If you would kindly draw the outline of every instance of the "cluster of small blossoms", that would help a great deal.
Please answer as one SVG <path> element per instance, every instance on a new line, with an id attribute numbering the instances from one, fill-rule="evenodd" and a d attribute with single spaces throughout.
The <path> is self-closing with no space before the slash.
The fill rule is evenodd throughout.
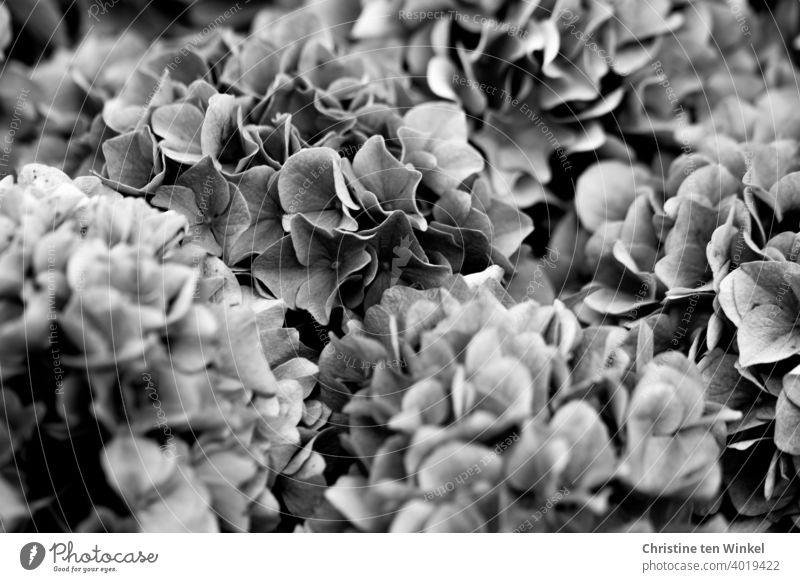
<path id="1" fill-rule="evenodd" d="M 511 305 L 496 285 L 460 282 L 447 290 L 420 291 L 394 287 L 343 337 L 332 341 L 320 358 L 320 378 L 332 401 L 352 392 L 343 409 L 350 415 L 347 448 L 355 456 L 352 469 L 325 493 L 327 501 L 304 526 L 311 531 L 347 530 L 404 532 L 419 531 L 621 531 L 636 524 L 658 529 L 666 525 L 647 509 L 655 499 L 666 498 L 698 511 L 717 493 L 723 475 L 718 462 L 726 424 L 740 415 L 704 399 L 704 384 L 699 370 L 678 352 L 652 357 L 652 329 L 644 325 L 632 331 L 609 326 L 581 329 L 575 316 L 559 302 L 549 307 L 530 301 Z M 359 371 L 342 366 L 334 354 L 340 351 L 380 360 L 403 358 L 404 367 Z"/>
<path id="2" fill-rule="evenodd" d="M 57 169 L 31 164 L 0 183 L 0 263 L 3 271 L 0 312 L 0 372 L 7 430 L 3 432 L 2 464 L 19 463 L 21 491 L 9 491 L 11 517 L 2 516 L 9 529 L 39 518 L 29 511 L 49 495 L 38 477 L 43 470 L 55 471 L 49 481 L 54 491 L 70 490 L 73 472 L 105 471 L 107 482 L 93 482 L 83 496 L 70 493 L 72 527 L 152 531 L 271 530 L 281 522 L 280 499 L 307 482 L 319 479 L 323 465 L 318 454 L 306 449 L 331 412 L 312 396 L 317 367 L 304 357 L 298 338 L 282 328 L 285 306 L 275 300 L 261 299 L 239 286 L 225 266 L 187 242 L 188 224 L 178 213 L 157 211 L 141 199 L 124 198 L 103 186 L 98 178 L 70 179 Z M 36 414 L 44 419 L 39 440 L 30 440 Z M 78 457 L 58 454 L 65 445 L 82 451 Z"/>
<path id="3" fill-rule="evenodd" d="M 596 274 L 585 287 L 580 312 L 584 319 L 595 322 L 610 317 L 636 324 L 644 320 L 656 330 L 657 351 L 677 350 L 695 358 L 703 373 L 709 399 L 742 412 L 742 421 L 728 425 L 728 447 L 725 453 L 725 489 L 711 509 L 716 512 L 724 499 L 729 499 L 734 510 L 727 515 L 742 527 L 786 529 L 800 520 L 796 482 L 800 443 L 800 402 L 794 389 L 800 363 L 800 339 L 794 327 L 799 298 L 800 214 L 800 127 L 796 121 L 795 90 L 777 87 L 750 103 L 732 98 L 721 103 L 709 118 L 677 133 L 691 148 L 673 159 L 662 180 L 644 166 L 628 166 L 612 160 L 600 162 L 582 175 L 578 190 L 578 214 L 583 227 L 592 232 L 585 250 L 588 270 Z"/>

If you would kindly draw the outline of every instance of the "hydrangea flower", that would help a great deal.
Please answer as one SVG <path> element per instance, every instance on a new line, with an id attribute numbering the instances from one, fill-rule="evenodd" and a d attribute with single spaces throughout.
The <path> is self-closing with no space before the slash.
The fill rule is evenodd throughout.
<path id="1" fill-rule="evenodd" d="M 351 34 L 365 41 L 389 37 L 396 38 L 412 74 L 423 79 L 434 95 L 460 103 L 468 113 L 484 120 L 475 138 L 483 146 L 494 175 L 508 199 L 525 208 L 547 198 L 547 186 L 553 176 L 552 161 L 556 158 L 569 169 L 568 154 L 594 150 L 606 140 L 602 119 L 610 112 L 621 109 L 620 123 L 625 131 L 663 134 L 677 125 L 672 110 L 677 103 L 701 107 L 703 95 L 714 104 L 732 91 L 724 76 L 733 76 L 738 94 L 754 95 L 763 84 L 759 82 L 759 64 L 747 41 L 769 48 L 772 35 L 741 29 L 732 10 L 709 0 L 691 5 L 670 0 L 647 5 L 632 1 L 582 3 L 578 1 L 523 3 L 501 1 L 479 2 L 395 1 L 371 0 L 363 3 L 362 13 Z M 746 7 L 742 7 L 747 22 L 756 20 Z M 659 83 L 670 86 L 668 95 Z"/>
<path id="2" fill-rule="evenodd" d="M 406 83 L 391 81 L 396 65 L 388 60 L 367 64 L 341 51 L 331 35 L 319 29 L 319 16 L 295 12 L 279 23 L 258 20 L 248 38 L 220 32 L 182 51 L 171 43 L 158 43 L 147 52 L 125 86 L 105 105 L 101 119 L 115 135 L 102 141 L 103 183 L 126 195 L 143 196 L 159 208 L 176 210 L 188 220 L 193 241 L 240 273 L 250 273 L 272 295 L 294 310 L 305 310 L 318 322 L 327 326 L 336 307 L 363 313 L 390 286 L 398 283 L 428 287 L 444 283 L 453 273 L 474 273 L 494 264 L 503 267 L 507 280 L 513 276 L 512 257 L 532 230 L 532 221 L 499 193 L 485 175 L 485 159 L 471 143 L 466 115 L 460 106 L 445 102 L 415 103 Z M 253 68 L 253 58 L 267 49 L 273 56 Z"/>
<path id="3" fill-rule="evenodd" d="M 658 325 L 664 347 L 696 354 L 714 400 L 742 412 L 744 420 L 729 426 L 730 446 L 724 457 L 725 494 L 748 527 L 764 528 L 795 517 L 792 456 L 797 454 L 798 409 L 791 395 L 797 356 L 793 280 L 798 251 L 796 185 L 797 132 L 790 109 L 791 91 L 776 88 L 753 102 L 721 102 L 710 118 L 679 133 L 693 151 L 677 156 L 668 169 L 661 194 L 645 196 L 638 188 L 615 189 L 611 177 L 630 176 L 625 180 L 646 184 L 653 178 L 645 169 L 611 172 L 603 182 L 603 205 L 595 202 L 600 181 L 590 179 L 618 163 L 602 162 L 580 179 L 577 200 L 582 225 L 595 231 L 585 249 L 589 263 L 601 265 L 584 292 L 583 306 L 604 315 L 640 319 L 646 307 L 647 318 Z M 634 282 L 656 280 L 657 294 L 633 297 Z M 617 216 L 616 209 L 632 203 L 622 223 L 605 220 L 605 216 Z M 755 472 L 757 477 L 742 478 L 741 472 Z M 615 264 L 625 265 L 626 270 L 609 268 Z M 600 305 L 597 297 L 609 299 Z M 645 215 L 634 209 L 645 207 Z"/>
<path id="4" fill-rule="evenodd" d="M 129 528 L 129 517 L 141 531 L 272 530 L 281 522 L 280 503 L 270 489 L 285 471 L 294 476 L 309 443 L 324 426 L 331 412 L 315 395 L 317 369 L 295 330 L 283 329 L 285 304 L 261 297 L 239 284 L 229 268 L 191 241 L 188 221 L 175 211 L 160 212 L 141 199 L 120 197 L 95 178 L 72 180 L 56 169 L 38 165 L 25 166 L 16 181 L 10 177 L 0 182 L 0 220 L 4 234 L 0 260 L 9 276 L 3 277 L 0 331 L 4 346 L 0 358 L 5 409 L 0 466 L 7 464 L 26 443 L 34 409 L 53 417 L 46 431 L 58 443 L 94 424 L 103 436 L 94 464 L 103 459 L 108 484 L 124 505 L 104 508 L 105 518 L 81 527 Z M 18 513 L 20 494 L 9 489 L 3 518 L 10 528 L 31 515 Z M 306 479 L 319 479 L 325 463 L 317 461 L 304 469 Z M 24 389 L 31 368 L 43 370 L 33 392 Z M 17 395 L 30 393 L 34 403 L 23 407 Z"/>
<path id="5" fill-rule="evenodd" d="M 705 387 L 700 371 L 680 354 L 673 351 L 661 354 L 645 367 L 631 398 L 627 424 L 628 452 L 625 479 L 638 491 L 658 495 L 686 494 L 702 498 L 712 498 L 719 489 L 722 479 L 721 467 L 717 464 L 709 465 L 704 459 L 717 456 L 724 441 L 720 437 L 718 429 L 724 429 L 724 422 L 720 427 L 720 418 L 736 420 L 739 414 L 729 410 L 722 416 L 705 402 Z M 713 413 L 705 412 L 710 407 Z"/>
<path id="6" fill-rule="evenodd" d="M 611 499 L 627 487 L 650 499 L 669 498 L 701 503 L 716 496 L 721 481 L 719 433 L 739 414 L 705 401 L 703 380 L 697 368 L 678 352 L 652 357 L 652 338 L 643 327 L 632 333 L 620 328 L 581 328 L 575 316 L 560 303 L 545 307 L 532 301 L 506 305 L 488 288 L 461 283 L 452 290 L 418 291 L 395 287 L 386 292 L 381 303 L 368 311 L 363 325 L 357 325 L 320 358 L 321 376 L 337 392 L 356 390 L 345 410 L 351 415 L 348 445 L 360 462 L 325 493 L 328 501 L 348 526 L 364 531 L 539 531 L 625 529 L 624 508 Z M 358 365 L 371 360 L 375 367 Z M 333 357 L 341 349 L 346 357 Z M 313 529 L 318 521 L 305 524 Z"/>

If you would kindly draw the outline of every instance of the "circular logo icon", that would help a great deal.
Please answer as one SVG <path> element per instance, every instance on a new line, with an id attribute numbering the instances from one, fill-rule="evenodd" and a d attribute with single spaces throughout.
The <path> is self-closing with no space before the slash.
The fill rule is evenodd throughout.
<path id="1" fill-rule="evenodd" d="M 46 552 L 44 546 L 37 542 L 30 542 L 23 546 L 20 552 L 20 562 L 23 568 L 27 570 L 33 570 L 41 565 L 45 557 Z"/>

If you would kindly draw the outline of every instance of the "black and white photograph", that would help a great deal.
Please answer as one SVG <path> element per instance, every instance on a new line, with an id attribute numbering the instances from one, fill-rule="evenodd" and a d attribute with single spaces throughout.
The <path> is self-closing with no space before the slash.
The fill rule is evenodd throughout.
<path id="1" fill-rule="evenodd" d="M 788 534 L 800 532 L 800 0 L 0 0 L 0 534 L 0 576 L 7 580 L 59 579 L 154 580 L 189 574 L 361 581 L 599 576 L 603 579 L 799 580 L 800 559 Z M 432 532 L 440 536 L 370 536 Z"/>

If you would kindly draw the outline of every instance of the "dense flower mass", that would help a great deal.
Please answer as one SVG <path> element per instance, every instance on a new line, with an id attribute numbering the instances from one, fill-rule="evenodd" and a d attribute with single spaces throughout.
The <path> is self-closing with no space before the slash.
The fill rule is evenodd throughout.
<path id="1" fill-rule="evenodd" d="M 417 102 L 407 83 L 394 80 L 391 60 L 367 64 L 353 55 L 341 54 L 333 39 L 303 15 L 258 28 L 245 38 L 218 35 L 199 45 L 154 44 L 118 95 L 105 103 L 101 117 L 107 136 L 101 147 L 104 183 L 125 194 L 149 196 L 156 207 L 175 210 L 189 219 L 192 235 L 204 248 L 230 266 L 246 269 L 292 309 L 303 309 L 326 326 L 335 307 L 359 311 L 375 303 L 386 288 L 395 283 L 431 287 L 445 283 L 453 273 L 470 273 L 498 263 L 510 271 L 509 259 L 532 230 L 532 220 L 494 190 L 480 153 L 470 144 L 466 112 L 449 102 Z"/>
<path id="2" fill-rule="evenodd" d="M 800 514 L 800 123 L 797 63 L 800 11 L 791 0 L 376 0 L 315 2 L 190 0 L 72 3 L 27 0 L 0 4 L 0 531 L 285 532 L 569 532 L 798 531 Z"/>
<path id="3" fill-rule="evenodd" d="M 391 36 L 397 38 L 411 74 L 423 78 L 432 94 L 459 102 L 469 114 L 484 121 L 474 139 L 484 148 L 497 183 L 523 207 L 543 200 L 555 166 L 570 169 L 569 154 L 598 149 L 608 138 L 605 120 L 616 112 L 622 130 L 632 133 L 667 132 L 686 123 L 685 114 L 701 115 L 730 93 L 757 95 L 763 86 L 760 67 L 781 65 L 767 22 L 756 24 L 747 2 L 665 0 L 660 2 L 551 0 L 533 2 L 438 0 L 366 0 L 352 34 L 366 40 Z M 762 63 L 751 47 L 759 46 Z"/>
<path id="4" fill-rule="evenodd" d="M 427 292 L 394 288 L 385 294 L 382 303 L 368 310 L 363 326 L 355 327 L 320 358 L 321 375 L 333 382 L 360 387 L 346 407 L 351 417 L 348 441 L 360 464 L 327 492 L 329 504 L 349 522 L 347 526 L 364 531 L 615 531 L 664 525 L 646 509 L 657 499 L 669 499 L 690 508 L 714 497 L 723 475 L 718 461 L 725 421 L 740 415 L 705 400 L 701 371 L 676 351 L 653 357 L 651 332 L 645 325 L 634 331 L 608 326 L 581 328 L 576 317 L 559 302 L 547 307 L 530 301 L 507 307 L 485 288 Z M 378 365 L 357 375 L 348 364 L 361 353 L 368 353 Z M 333 357 L 340 349 L 346 357 Z"/>
<path id="5" fill-rule="evenodd" d="M 4 231 L 1 260 L 3 268 L 0 370 L 8 433 L 4 438 L 3 465 L 21 458 L 29 461 L 29 479 L 35 479 L 37 442 L 30 440 L 33 414 L 46 418 L 45 433 L 55 442 L 42 445 L 43 462 L 55 462 L 56 449 L 73 433 L 95 432 L 105 451 L 102 468 L 109 486 L 118 493 L 129 518 L 109 510 L 105 526 L 163 532 L 181 528 L 197 531 L 272 529 L 280 523 L 279 502 L 271 490 L 276 479 L 291 475 L 296 479 L 283 494 L 320 474 L 306 465 L 315 453 L 301 451 L 315 436 L 331 411 L 311 396 L 317 366 L 301 356 L 300 340 L 282 328 L 285 307 L 280 301 L 260 299 L 241 287 L 219 261 L 188 244 L 186 219 L 172 211 L 161 213 L 140 199 L 124 198 L 103 186 L 98 178 L 71 180 L 58 170 L 40 165 L 23 166 L 16 181 L 9 176 L 0 183 L 0 217 Z M 3 522 L 13 528 L 28 511 L 16 491 Z M 152 482 L 141 477 L 146 469 L 164 477 Z M 38 378 L 33 390 L 25 388 L 34 369 Z M 21 481 L 35 491 L 37 483 Z"/>
<path id="6" fill-rule="evenodd" d="M 796 481 L 792 458 L 800 452 L 800 412 L 793 391 L 799 340 L 795 327 L 798 309 L 795 266 L 800 247 L 797 218 L 798 133 L 791 121 L 791 89 L 775 89 L 750 104 L 728 101 L 719 105 L 710 118 L 682 132 L 692 150 L 675 158 L 662 181 L 644 166 L 628 166 L 609 159 L 589 168 L 579 179 L 576 202 L 581 225 L 591 233 L 584 254 L 594 275 L 585 288 L 582 313 L 590 320 L 611 316 L 619 321 L 649 319 L 660 327 L 664 349 L 688 349 L 697 356 L 714 401 L 742 411 L 745 421 L 729 425 L 729 457 L 738 459 L 729 477 L 726 494 L 743 517 L 764 516 L 775 523 L 787 516 L 797 520 Z M 789 472 L 777 473 L 786 462 Z"/>

